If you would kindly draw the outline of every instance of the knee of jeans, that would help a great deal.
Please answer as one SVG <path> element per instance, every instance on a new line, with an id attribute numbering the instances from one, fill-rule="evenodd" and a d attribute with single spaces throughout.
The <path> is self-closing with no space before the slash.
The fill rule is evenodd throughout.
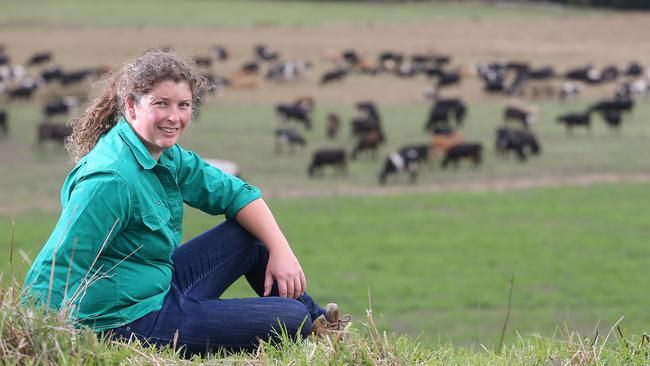
<path id="1" fill-rule="evenodd" d="M 312 323 L 310 315 L 306 307 L 300 302 L 296 300 L 289 300 L 286 307 L 283 322 L 288 334 L 292 337 L 297 336 L 299 332 L 303 338 L 307 336 L 311 329 Z"/>

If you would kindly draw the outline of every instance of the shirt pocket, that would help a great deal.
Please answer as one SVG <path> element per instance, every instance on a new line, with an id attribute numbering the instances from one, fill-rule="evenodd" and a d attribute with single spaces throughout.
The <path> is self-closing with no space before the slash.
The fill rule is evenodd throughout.
<path id="1" fill-rule="evenodd" d="M 169 209 L 159 200 L 155 206 L 147 209 L 142 212 L 142 218 L 144 225 L 153 231 L 157 231 L 165 227 L 169 223 L 171 216 Z"/>

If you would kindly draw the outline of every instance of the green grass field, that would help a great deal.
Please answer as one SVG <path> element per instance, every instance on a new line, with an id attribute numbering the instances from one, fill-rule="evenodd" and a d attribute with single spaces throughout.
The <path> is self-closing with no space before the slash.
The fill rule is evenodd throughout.
<path id="1" fill-rule="evenodd" d="M 457 344 L 494 345 L 498 340 L 505 316 L 510 276 L 514 275 L 512 311 L 507 341 L 515 341 L 515 332 L 551 335 L 557 327 L 567 326 L 589 336 L 595 327 L 606 332 L 621 316 L 623 328 L 637 334 L 646 330 L 650 317 L 646 310 L 650 304 L 645 295 L 650 289 L 645 278 L 650 249 L 646 244 L 650 231 L 646 206 L 648 184 L 627 184 L 569 188 L 550 188 L 500 193 L 458 193 L 312 199 L 271 199 L 270 204 L 308 275 L 310 292 L 321 302 L 337 301 L 357 319 L 364 319 L 370 291 L 376 318 L 382 327 L 413 336 L 421 335 L 424 342 L 452 341 Z M 14 253 L 14 271 L 19 274 L 24 272 L 20 250 L 33 258 L 54 224 L 56 214 L 23 214 L 16 218 Z M 190 209 L 185 218 L 185 238 L 191 238 L 220 220 Z M 10 218 L 4 215 L 0 232 L 6 233 L 2 241 L 8 244 L 10 237 Z M 239 283 L 227 296 L 251 296 L 252 292 Z M 8 245 L 3 245 L 0 263 L 8 263 Z"/>
<path id="2" fill-rule="evenodd" d="M 372 4 L 341 1 L 244 1 L 224 0 L 212 1 L 196 0 L 184 1 L 180 4 L 172 0 L 131 2 L 122 0 L 108 2 L 71 0 L 61 1 L 43 0 L 37 1 L 8 3 L 0 16 L 0 26 L 90 26 L 109 27 L 132 26 L 150 26 L 170 28 L 191 27 L 262 27 L 283 26 L 310 27 L 328 24 L 370 25 L 385 24 L 416 23 L 435 21 L 447 21 L 470 20 L 474 21 L 527 18 L 531 19 L 589 15 L 603 13 L 592 10 L 561 9 L 541 6 L 533 8 L 514 5 L 491 6 L 467 4 L 423 2 L 399 3 L 378 3 Z"/>

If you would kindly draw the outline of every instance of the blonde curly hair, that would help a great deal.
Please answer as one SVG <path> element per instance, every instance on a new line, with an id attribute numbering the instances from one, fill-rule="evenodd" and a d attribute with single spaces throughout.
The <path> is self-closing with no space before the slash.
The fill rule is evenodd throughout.
<path id="1" fill-rule="evenodd" d="M 187 81 L 192 93 L 193 109 L 199 105 L 202 97 L 207 90 L 206 80 L 194 67 L 191 61 L 170 50 L 154 49 L 148 51 L 133 61 L 124 65 L 121 69 L 111 74 L 104 80 L 105 86 L 103 93 L 94 99 L 83 115 L 73 119 L 70 123 L 72 130 L 71 136 L 67 138 L 65 145 L 72 160 L 76 163 L 93 149 L 102 135 L 109 131 L 124 114 L 125 101 L 129 98 L 139 101 L 145 95 L 151 92 L 159 82 L 170 80 L 176 82 Z"/>

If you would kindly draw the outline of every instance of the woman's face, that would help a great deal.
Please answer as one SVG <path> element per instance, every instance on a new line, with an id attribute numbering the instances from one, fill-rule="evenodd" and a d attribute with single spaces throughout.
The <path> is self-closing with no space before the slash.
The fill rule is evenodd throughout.
<path id="1" fill-rule="evenodd" d="M 178 82 L 168 80 L 157 83 L 150 93 L 145 95 L 137 102 L 131 98 L 126 100 L 127 114 L 127 119 L 154 159 L 158 160 L 163 150 L 172 147 L 190 124 L 192 109 L 192 94 L 188 83 L 184 81 Z"/>

